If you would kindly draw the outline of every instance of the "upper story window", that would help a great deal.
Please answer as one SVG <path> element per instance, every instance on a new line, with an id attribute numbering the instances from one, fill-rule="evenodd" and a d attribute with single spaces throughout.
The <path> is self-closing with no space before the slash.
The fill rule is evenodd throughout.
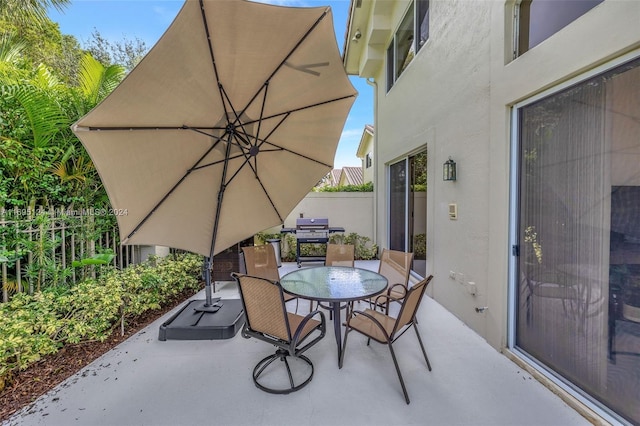
<path id="1" fill-rule="evenodd" d="M 517 25 L 518 31 L 517 50 L 516 55 L 520 55 L 542 42 L 572 22 L 603 1 L 604 0 L 522 0 L 519 5 L 517 13 Z"/>
<path id="2" fill-rule="evenodd" d="M 426 42 L 429 36 L 429 0 L 415 0 L 408 9 L 393 37 L 391 42 L 387 50 L 387 90 L 389 90 L 411 61 L 415 55 Z"/>
<path id="3" fill-rule="evenodd" d="M 372 165 L 372 155 L 371 153 L 367 153 L 365 159 L 365 168 L 370 168 Z"/>

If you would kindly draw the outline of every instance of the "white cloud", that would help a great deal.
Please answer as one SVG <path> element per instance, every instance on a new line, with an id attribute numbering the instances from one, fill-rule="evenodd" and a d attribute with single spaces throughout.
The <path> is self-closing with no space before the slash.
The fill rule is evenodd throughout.
<path id="1" fill-rule="evenodd" d="M 164 20 L 171 21 L 175 18 L 176 14 L 176 10 L 170 10 L 167 8 L 163 6 L 154 6 L 152 11 L 162 19 Z"/>
<path id="2" fill-rule="evenodd" d="M 341 141 L 348 140 L 353 140 L 357 138 L 358 142 L 362 135 L 364 129 L 344 129 L 341 135 Z"/>

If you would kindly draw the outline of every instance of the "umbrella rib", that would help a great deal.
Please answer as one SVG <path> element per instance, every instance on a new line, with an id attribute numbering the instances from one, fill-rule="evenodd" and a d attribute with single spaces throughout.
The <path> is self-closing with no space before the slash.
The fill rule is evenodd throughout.
<path id="1" fill-rule="evenodd" d="M 312 104 L 277 113 L 272 115 L 260 118 L 262 120 L 266 120 L 297 112 L 316 107 L 325 105 L 330 103 L 337 102 L 347 99 L 355 97 L 355 95 L 348 95 Z M 260 121 L 256 119 L 257 120 L 248 121 L 243 124 L 250 124 Z"/>
<path id="2" fill-rule="evenodd" d="M 264 95 L 263 97 L 262 104 L 260 112 L 260 117 L 258 122 L 258 126 L 255 137 L 255 142 L 257 146 L 258 143 L 262 122 L 264 115 L 264 110 L 265 108 L 268 91 L 269 83 L 267 82 L 264 86 Z M 256 163 L 256 167 L 257 169 L 257 165 Z M 244 126 L 243 129 L 244 131 Z"/>
<path id="3" fill-rule="evenodd" d="M 224 127 L 219 127 L 215 126 L 211 127 L 203 126 L 199 126 L 193 127 L 185 125 L 180 126 L 114 126 L 106 126 L 102 127 L 98 126 L 91 126 L 84 128 L 90 131 L 133 131 L 142 130 L 146 131 L 151 130 L 193 130 L 197 129 L 216 130 L 224 130 Z"/>
<path id="4" fill-rule="evenodd" d="M 149 212 L 138 224 L 132 231 L 131 233 L 127 235 L 127 239 L 132 237 L 144 224 L 151 216 L 166 200 L 190 174 L 193 170 L 198 170 L 202 166 L 197 166 L 215 147 L 219 141 L 208 148 L 205 152 L 195 163 L 191 168 L 187 169 L 187 171 L 162 198 Z"/>
<path id="5" fill-rule="evenodd" d="M 313 24 L 300 39 L 288 54 L 284 58 L 281 63 L 277 66 L 265 81 L 264 85 L 258 90 L 249 101 L 243 110 L 242 109 L 241 115 L 244 113 L 258 96 L 263 87 L 269 83 L 269 82 L 275 75 L 285 64 L 286 62 L 301 45 L 306 39 L 315 29 L 326 16 L 330 9 L 327 7 L 324 11 Z"/>
<path id="6" fill-rule="evenodd" d="M 195 166 L 189 171 L 195 171 L 208 167 L 217 165 L 222 163 L 227 160 L 223 159 L 218 161 L 217 161 L 200 165 L 199 166 Z M 230 155 L 229 160 L 233 160 L 239 158 L 246 158 L 246 154 L 239 154 L 237 155 L 231 156 Z"/>
<path id="7" fill-rule="evenodd" d="M 204 1 L 200 0 L 200 4 L 201 12 L 204 28 L 206 34 L 208 46 L 213 68 L 217 86 L 218 86 L 218 90 L 221 100 L 224 106 L 224 90 L 220 81 L 219 75 L 216 63 L 215 57 L 211 40 L 211 37 L 205 12 Z M 228 112 L 227 112 L 225 107 L 225 115 L 228 123 L 229 121 Z"/>
<path id="8" fill-rule="evenodd" d="M 266 143 L 280 150 L 285 151 L 298 156 L 305 159 L 309 160 L 327 167 L 332 168 L 332 165 L 330 165 L 300 153 L 289 149 L 279 145 L 269 140 L 268 140 L 271 136 L 284 122 L 291 114 L 291 112 L 287 112 L 280 121 L 262 141 L 260 145 L 261 146 Z M 274 150 L 266 150 L 262 152 L 276 151 Z"/>
<path id="9" fill-rule="evenodd" d="M 256 179 L 260 185 L 263 191 L 270 203 L 273 209 L 278 216 L 279 220 L 284 223 L 284 221 L 280 213 L 276 207 L 274 203 L 267 190 L 263 184 L 257 172 L 256 168 L 252 165 L 250 161 L 251 157 L 245 154 L 245 161 L 240 165 L 236 171 L 231 177 L 226 184 L 227 186 L 235 178 L 243 167 L 247 164 L 252 170 Z M 238 156 L 234 158 L 241 157 Z"/>

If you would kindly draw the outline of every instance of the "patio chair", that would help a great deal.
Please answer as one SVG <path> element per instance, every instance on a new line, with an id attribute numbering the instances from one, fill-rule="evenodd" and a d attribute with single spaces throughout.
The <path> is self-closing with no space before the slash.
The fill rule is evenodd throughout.
<path id="1" fill-rule="evenodd" d="M 389 298 L 380 300 L 385 303 L 386 313 L 388 313 L 389 305 L 389 301 L 402 299 L 407 292 L 410 272 L 413 259 L 413 253 L 387 249 L 383 249 L 379 262 L 378 273 L 384 276 L 388 281 L 388 285 L 386 293 Z M 370 301 L 370 307 L 373 307 L 373 298 Z"/>
<path id="2" fill-rule="evenodd" d="M 270 244 L 266 244 L 264 245 L 242 247 L 246 271 L 248 275 L 256 276 L 268 279 L 274 281 L 279 281 L 280 279 L 274 247 Z M 285 293 L 284 296 L 285 302 L 295 300 L 296 304 L 295 312 L 297 312 L 298 306 L 298 298 Z"/>
<path id="3" fill-rule="evenodd" d="M 393 348 L 393 344 L 410 328 L 414 328 L 429 371 L 431 371 L 431 366 L 419 332 L 417 328 L 416 314 L 426 289 L 433 277 L 432 275 L 421 281 L 408 290 L 404 298 L 400 301 L 401 307 L 397 317 L 395 318 L 373 309 L 367 309 L 363 311 L 352 311 L 347 319 L 342 353 L 339 365 L 342 368 L 348 335 L 353 329 L 367 337 L 367 346 L 372 339 L 380 343 L 388 345 L 404 395 L 406 403 L 410 403 L 409 398 Z M 383 294 L 375 299 L 390 299 L 391 297 Z M 384 306 L 385 302 L 376 302 L 375 306 Z"/>
<path id="4" fill-rule="evenodd" d="M 354 267 L 355 253 L 355 246 L 348 244 L 327 244 L 325 263 L 325 266 L 343 266 Z"/>
<path id="5" fill-rule="evenodd" d="M 237 281 L 245 314 L 245 323 L 240 334 L 246 338 L 255 338 L 271 344 L 277 347 L 275 354 L 265 357 L 253 369 L 253 380 L 256 386 L 267 393 L 286 394 L 299 390 L 310 382 L 314 374 L 313 363 L 303 353 L 323 338 L 326 330 L 326 324 L 324 314 L 318 310 L 303 316 L 287 312 L 282 288 L 277 281 L 254 276 L 232 273 L 233 278 Z M 283 365 L 286 369 L 286 376 L 283 371 L 278 371 Z"/>
<path id="6" fill-rule="evenodd" d="M 354 267 L 355 259 L 355 246 L 348 244 L 336 244 L 328 243 L 326 249 L 325 266 L 337 266 Z M 321 303 L 317 305 L 325 309 L 330 309 L 330 307 Z M 330 319 L 333 319 L 332 311 L 329 311 Z M 313 303 L 311 303 L 310 310 L 313 310 Z"/>

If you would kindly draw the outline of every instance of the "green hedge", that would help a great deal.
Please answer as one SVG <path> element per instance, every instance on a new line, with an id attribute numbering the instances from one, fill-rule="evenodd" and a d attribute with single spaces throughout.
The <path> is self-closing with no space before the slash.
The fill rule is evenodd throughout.
<path id="1" fill-rule="evenodd" d="M 351 244 L 355 246 L 355 260 L 367 260 L 376 259 L 377 255 L 378 247 L 371 242 L 370 238 L 353 233 L 346 234 L 338 233 L 332 233 L 329 237 L 329 242 L 337 244 Z M 296 248 L 297 244 L 295 235 L 291 234 L 286 234 L 282 246 L 282 260 L 288 262 L 292 262 L 296 261 Z M 322 243 L 316 244 L 303 244 L 300 246 L 301 256 L 323 256 L 326 251 L 326 244 Z"/>
<path id="2" fill-rule="evenodd" d="M 66 344 L 97 340 L 104 342 L 118 324 L 124 325 L 128 319 L 134 318 L 149 310 L 159 309 L 163 303 L 174 299 L 176 295 L 186 290 L 198 290 L 201 286 L 202 256 L 183 254 L 160 260 L 153 259 L 145 263 L 121 270 L 109 269 L 96 280 L 88 280 L 71 287 L 50 287 L 31 296 L 25 293 L 16 294 L 9 303 L 0 304 L 0 391 L 4 387 L 5 381 L 16 371 L 24 369 L 44 356 L 53 353 Z"/>
<path id="3" fill-rule="evenodd" d="M 358 185 L 347 185 L 334 187 L 330 186 L 319 186 L 313 188 L 313 192 L 373 192 L 373 183 L 371 182 Z"/>

